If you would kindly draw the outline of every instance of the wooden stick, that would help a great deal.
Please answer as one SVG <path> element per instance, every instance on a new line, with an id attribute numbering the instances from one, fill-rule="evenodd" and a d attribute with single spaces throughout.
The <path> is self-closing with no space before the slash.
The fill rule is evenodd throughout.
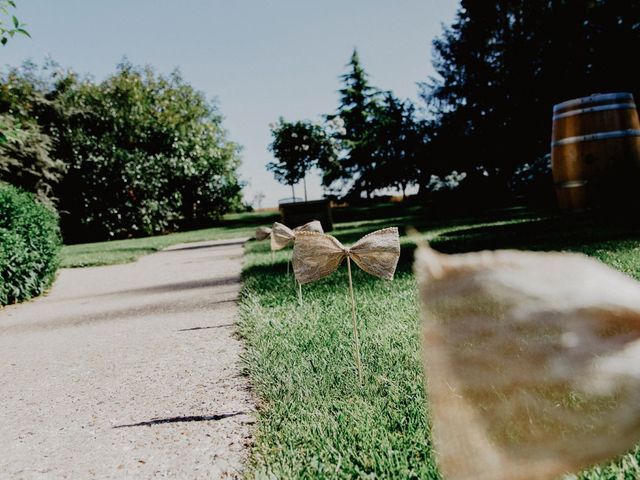
<path id="1" fill-rule="evenodd" d="M 292 250 L 291 256 L 289 260 L 291 267 L 291 273 L 293 277 L 294 285 L 294 287 L 297 282 L 295 277 L 295 273 L 293 270 L 293 252 Z M 289 274 L 289 270 L 288 268 L 287 274 Z"/>
<path id="2" fill-rule="evenodd" d="M 298 300 L 300 305 L 302 305 L 302 292 L 301 285 L 302 284 L 298 283 Z"/>
<path id="3" fill-rule="evenodd" d="M 347 254 L 347 261 L 349 281 L 349 288 L 351 301 L 352 313 L 352 318 L 354 335 L 355 357 L 356 364 L 358 372 L 358 377 L 360 386 L 363 386 L 363 378 L 361 361 L 360 348 L 357 324 L 355 306 L 355 302 L 352 279 L 351 266 L 350 258 Z"/>

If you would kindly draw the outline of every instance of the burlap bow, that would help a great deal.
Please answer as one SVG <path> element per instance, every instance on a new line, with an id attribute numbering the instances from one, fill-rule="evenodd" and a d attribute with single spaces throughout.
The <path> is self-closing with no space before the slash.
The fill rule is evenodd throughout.
<path id="1" fill-rule="evenodd" d="M 366 235 L 349 248 L 345 247 L 334 237 L 330 235 L 306 232 L 300 232 L 296 238 L 293 254 L 293 268 L 297 280 L 301 285 L 316 281 L 333 273 L 340 265 L 345 258 L 349 257 L 363 270 L 375 276 L 388 280 L 392 279 L 397 265 L 400 253 L 399 235 L 396 226 L 379 230 Z"/>
<path id="2" fill-rule="evenodd" d="M 267 238 L 271 235 L 272 231 L 272 229 L 268 227 L 258 227 L 256 230 L 255 235 L 255 239 L 259 241 L 265 240 Z"/>
<path id="3" fill-rule="evenodd" d="M 286 247 L 288 245 L 294 240 L 299 232 L 316 232 L 323 233 L 323 229 L 320 221 L 315 220 L 292 229 L 278 222 L 275 222 L 271 231 L 271 250 L 279 250 Z"/>
<path id="4" fill-rule="evenodd" d="M 424 246 L 417 251 L 415 267 L 423 306 L 423 354 L 433 426 L 432 434 L 440 468 L 447 480 L 540 480 L 557 478 L 626 452 L 640 440 L 640 283 L 586 256 L 574 254 L 502 251 L 443 256 Z"/>
<path id="5" fill-rule="evenodd" d="M 301 232 L 297 235 L 294 247 L 292 262 L 296 279 L 299 285 L 306 284 L 328 276 L 337 269 L 346 257 L 347 262 L 354 342 L 354 354 L 359 384 L 363 386 L 363 375 L 353 284 L 351 270 L 351 259 L 362 269 L 375 276 L 388 280 L 392 279 L 399 259 L 400 249 L 398 230 L 395 226 L 379 230 L 366 235 L 349 248 L 344 246 L 333 236 L 311 232 Z"/>

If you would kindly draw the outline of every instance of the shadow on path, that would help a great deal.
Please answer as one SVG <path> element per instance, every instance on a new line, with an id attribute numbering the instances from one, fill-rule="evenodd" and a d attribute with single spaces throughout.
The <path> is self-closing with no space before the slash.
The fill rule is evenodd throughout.
<path id="1" fill-rule="evenodd" d="M 159 319 L 163 316 L 183 313 L 198 312 L 208 309 L 215 314 L 215 305 L 237 303 L 237 299 L 227 299 L 216 301 L 209 301 L 195 302 L 188 298 L 183 300 L 169 300 L 165 302 L 150 302 L 140 305 L 131 306 L 121 309 L 111 308 L 90 311 L 73 315 L 69 314 L 45 318 L 44 320 L 6 325 L 0 325 L 0 334 L 11 332 L 17 333 L 43 329 L 51 330 L 76 326 L 94 324 L 107 321 L 120 321 L 124 319 L 134 319 L 155 316 Z"/>
<path id="2" fill-rule="evenodd" d="M 169 247 L 160 251 L 159 253 L 169 253 L 179 251 L 193 250 L 204 249 L 213 249 L 219 247 L 221 247 L 242 245 L 247 241 L 244 239 L 238 240 L 223 242 L 212 244 L 199 245 L 178 247 L 177 248 Z"/>
<path id="3" fill-rule="evenodd" d="M 198 327 L 186 328 L 177 330 L 178 332 L 182 332 L 198 330 L 207 329 L 215 329 L 219 328 L 232 327 L 236 325 L 233 323 L 229 323 L 227 324 L 208 326 Z"/>
<path id="4" fill-rule="evenodd" d="M 58 300 L 65 301 L 78 300 L 86 298 L 98 298 L 115 296 L 119 297 L 124 296 L 134 296 L 150 294 L 174 293 L 180 291 L 210 288 L 234 284 L 240 281 L 239 275 L 231 275 L 220 278 L 206 278 L 181 282 L 171 283 L 166 283 L 155 285 L 149 287 L 133 288 L 122 290 L 116 290 L 95 294 L 89 293 L 84 295 L 63 297 Z"/>
<path id="5" fill-rule="evenodd" d="M 126 424 L 113 426 L 112 428 L 123 428 L 143 426 L 151 426 L 159 424 L 188 422 L 211 421 L 218 421 L 226 418 L 245 414 L 247 412 L 235 412 L 231 413 L 219 414 L 214 415 L 194 416 L 181 416 L 158 419 L 154 419 L 147 421 L 131 424 Z"/>

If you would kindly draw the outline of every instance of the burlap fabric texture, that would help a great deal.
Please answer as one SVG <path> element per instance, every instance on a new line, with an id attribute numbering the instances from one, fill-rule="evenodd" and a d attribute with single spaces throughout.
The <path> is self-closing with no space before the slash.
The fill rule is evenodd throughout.
<path id="1" fill-rule="evenodd" d="M 255 235 L 255 239 L 259 241 L 265 240 L 267 238 L 271 235 L 272 229 L 268 227 L 258 227 L 256 230 Z"/>
<path id="2" fill-rule="evenodd" d="M 376 231 L 366 235 L 349 248 L 344 246 L 334 237 L 330 235 L 310 232 L 301 232 L 297 235 L 293 252 L 293 268 L 297 280 L 301 285 L 316 281 L 333 273 L 347 256 L 353 260 L 361 269 L 375 276 L 388 280 L 392 279 L 397 265 L 400 253 L 399 235 L 396 226 Z"/>
<path id="3" fill-rule="evenodd" d="M 433 428 L 432 434 L 439 465 L 446 480 L 495 480 L 554 479 L 624 453 L 640 441 L 640 283 L 596 261 L 580 254 L 501 251 L 442 256 L 426 246 L 417 250 L 415 268 L 423 309 L 423 354 Z"/>
<path id="4" fill-rule="evenodd" d="M 320 221 L 315 220 L 292 229 L 278 222 L 274 222 L 271 232 L 271 250 L 279 250 L 284 248 L 292 242 L 293 242 L 299 232 L 316 232 L 323 233 L 322 225 Z"/>

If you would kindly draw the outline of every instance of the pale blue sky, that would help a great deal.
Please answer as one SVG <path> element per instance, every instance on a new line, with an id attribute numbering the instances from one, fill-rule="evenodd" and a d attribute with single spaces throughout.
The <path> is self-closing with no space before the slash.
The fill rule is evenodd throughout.
<path id="1" fill-rule="evenodd" d="M 249 202 L 259 190 L 266 195 L 262 207 L 276 205 L 279 198 L 290 196 L 290 189 L 277 183 L 264 168 L 271 157 L 267 149 L 270 139 L 268 124 L 281 116 L 287 119 L 319 119 L 321 114 L 333 112 L 337 105 L 338 76 L 343 73 L 352 50 L 356 47 L 373 84 L 407 98 L 417 98 L 417 83 L 434 73 L 431 66 L 431 40 L 441 32 L 441 24 L 452 22 L 458 0 L 63 0 L 18 0 L 17 16 L 27 25 L 33 39 L 17 38 L 0 50 L 0 64 L 16 65 L 29 58 L 40 62 L 48 55 L 64 66 L 103 79 L 125 55 L 135 64 L 150 64 L 163 73 L 178 67 L 186 80 L 211 98 L 217 98 L 231 139 L 243 145 L 241 177 L 249 183 L 244 195 Z M 318 176 L 314 174 L 308 181 L 310 197 L 316 198 L 321 195 Z M 303 194 L 300 186 L 295 194 Z"/>

